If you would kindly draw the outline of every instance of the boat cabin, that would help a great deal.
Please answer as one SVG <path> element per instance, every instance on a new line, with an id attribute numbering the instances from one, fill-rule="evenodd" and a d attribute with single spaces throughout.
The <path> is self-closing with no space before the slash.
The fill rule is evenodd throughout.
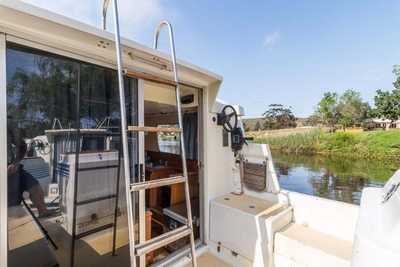
<path id="1" fill-rule="evenodd" d="M 0 83 L 4 94 L 1 115 L 5 124 L 1 137 L 3 145 L 7 143 L 7 128 L 14 128 L 26 142 L 28 151 L 21 163 L 26 171 L 40 182 L 48 208 L 59 208 L 60 216 L 39 219 L 39 223 L 32 219 L 28 209 L 36 210 L 29 199 L 29 194 L 23 193 L 28 207 L 22 205 L 7 207 L 7 194 L 14 194 L 6 180 L 2 178 L 1 233 L 1 254 L 2 266 L 19 266 L 34 262 L 35 266 L 96 264 L 103 262 L 105 255 L 118 254 L 118 266 L 130 265 L 127 234 L 128 226 L 122 139 L 119 85 L 114 34 L 99 28 L 92 27 L 19 1 L 0 1 L 0 34 L 1 72 Z M 158 128 L 169 129 L 178 128 L 180 114 L 183 121 L 183 132 L 136 131 L 128 133 L 129 169 L 131 182 L 181 176 L 186 167 L 194 225 L 194 237 L 199 245 L 207 234 L 206 222 L 209 206 L 204 204 L 206 198 L 212 198 L 229 185 L 229 192 L 235 188 L 230 184 L 204 180 L 209 170 L 220 170 L 220 179 L 228 181 L 228 175 L 217 158 L 225 159 L 229 152 L 229 163 L 235 160 L 229 144 L 228 133 L 218 121 L 218 116 L 226 104 L 215 99 L 222 81 L 221 76 L 181 60 L 177 60 L 180 88 L 178 99 L 173 85 L 128 74 L 124 76 L 126 119 L 128 125 L 152 129 Z M 182 182 L 135 193 L 132 200 L 137 242 L 165 233 L 186 222 L 185 188 Z M 163 80 L 173 80 L 174 72 L 171 56 L 153 48 L 121 38 L 123 66 L 127 72 L 146 73 Z M 148 265 L 186 247 L 188 238 L 182 238 L 143 257 Z M 186 166 L 182 166 L 181 151 L 181 135 L 185 136 Z M 1 156 L 4 167 L 8 158 L 4 148 Z M 34 254 L 43 255 L 43 260 L 31 261 Z M 48 232 L 49 242 L 40 230 L 42 226 Z M 144 236 L 140 236 L 138 227 L 146 228 Z M 239 122 L 243 109 L 236 107 Z M 98 243 L 98 248 L 88 245 L 91 241 Z M 99 257 L 88 257 L 88 253 L 98 254 Z M 6 169 L 2 169 L 2 176 L 7 177 Z M 206 190 L 205 183 L 214 190 Z M 143 226 L 138 223 L 143 216 Z M 116 240 L 108 239 L 114 234 Z M 177 109 L 177 98 L 181 107 Z M 215 155 L 208 159 L 207 154 Z"/>
<path id="2" fill-rule="evenodd" d="M 175 57 L 173 44 L 170 53 L 119 36 L 118 27 L 112 32 L 73 20 L 16 0 L 0 0 L 0 88 L 1 92 L 0 119 L 6 127 L 0 129 L 0 232 L 0 266 L 306 266 L 398 266 L 400 262 L 398 215 L 400 173 L 396 173 L 384 188 L 368 189 L 359 206 L 329 200 L 280 189 L 268 144 L 247 143 L 241 118 L 245 114 L 242 107 L 228 104 L 217 98 L 223 78 L 215 73 Z M 24 142 L 28 149 L 20 161 L 19 170 L 39 182 L 47 208 L 55 211 L 48 216 L 38 216 L 38 210 L 26 192 L 21 196 L 19 188 L 11 179 L 7 169 Z M 157 30 L 155 39 L 161 42 L 173 41 L 171 24 L 163 22 Z M 164 25 L 169 28 L 170 40 L 158 40 L 158 34 Z M 9 200 L 12 196 L 23 197 L 23 202 L 14 204 Z M 374 256 L 373 251 L 378 251 L 385 257 Z"/>

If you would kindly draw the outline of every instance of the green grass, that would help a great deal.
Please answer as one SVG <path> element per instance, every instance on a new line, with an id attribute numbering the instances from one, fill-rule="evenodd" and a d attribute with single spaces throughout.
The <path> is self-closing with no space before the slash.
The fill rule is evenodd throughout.
<path id="1" fill-rule="evenodd" d="M 269 144 L 270 148 L 273 149 L 280 150 L 284 152 L 291 153 L 289 152 L 296 153 L 301 153 L 305 154 L 312 153 L 317 153 L 319 149 L 319 141 L 323 133 L 321 129 L 316 129 L 306 133 L 297 133 L 279 136 L 256 137 L 253 143 L 264 143 Z"/>
<path id="2" fill-rule="evenodd" d="M 396 161 L 400 159 L 400 131 L 394 130 L 389 131 L 378 131 L 368 132 L 346 133 L 324 134 L 321 139 L 321 148 L 320 152 L 325 153 L 344 155 L 353 157 L 371 159 Z"/>
<path id="3" fill-rule="evenodd" d="M 328 133 L 324 133 L 321 129 L 316 129 L 312 131 L 303 133 L 297 133 L 279 136 L 256 137 L 253 143 L 265 143 L 269 144 L 270 148 L 274 150 L 278 150 L 289 153 L 300 153 L 304 154 L 319 153 L 337 155 L 342 155 L 350 157 L 379 160 L 388 160 L 394 162 L 400 161 L 400 131 L 395 130 L 385 131 L 359 132 L 340 132 L 332 134 Z"/>

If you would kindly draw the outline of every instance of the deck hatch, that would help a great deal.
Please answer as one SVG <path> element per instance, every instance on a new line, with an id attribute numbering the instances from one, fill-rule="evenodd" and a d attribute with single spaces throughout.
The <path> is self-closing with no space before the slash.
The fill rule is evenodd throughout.
<path id="1" fill-rule="evenodd" d="M 267 166 L 265 162 L 261 164 L 259 163 L 255 163 L 243 161 L 243 179 L 245 187 L 250 190 L 259 192 L 264 191 L 267 189 Z"/>

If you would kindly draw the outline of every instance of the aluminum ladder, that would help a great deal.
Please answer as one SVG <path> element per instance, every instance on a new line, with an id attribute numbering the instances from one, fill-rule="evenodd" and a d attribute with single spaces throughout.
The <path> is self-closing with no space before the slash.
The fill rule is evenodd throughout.
<path id="1" fill-rule="evenodd" d="M 190 235 L 190 242 L 192 261 L 192 267 L 197 267 L 195 251 L 195 247 L 189 189 L 183 128 L 181 109 L 179 84 L 178 79 L 174 44 L 172 28 L 169 22 L 165 22 L 161 23 L 156 32 L 154 43 L 154 48 L 157 49 L 158 36 L 163 26 L 167 25 L 169 29 L 170 42 L 174 75 L 174 81 L 151 75 L 130 70 L 123 70 L 119 26 L 117 0 L 113 0 L 114 26 L 118 71 L 119 86 L 122 139 L 127 206 L 130 253 L 130 260 L 131 266 L 136 266 L 136 259 L 140 256 L 140 261 L 139 265 L 144 265 L 144 256 L 148 253 L 186 236 Z M 133 210 L 132 200 L 134 192 L 175 184 L 185 182 L 185 195 L 187 211 L 187 224 L 152 239 L 141 242 L 135 246 L 135 238 Z M 181 134 L 180 140 L 183 175 L 170 178 L 166 178 L 150 181 L 141 181 L 138 183 L 131 183 L 130 176 L 127 131 L 166 132 L 176 132 Z M 125 104 L 125 95 L 123 78 L 123 75 L 176 87 L 175 88 L 179 128 L 140 127 L 138 126 L 127 126 Z M 105 31 L 106 28 L 106 16 L 109 0 L 104 0 L 102 26 Z M 139 236 L 143 236 L 145 229 L 142 219 L 139 226 Z M 139 204 L 139 211 L 141 206 Z"/>

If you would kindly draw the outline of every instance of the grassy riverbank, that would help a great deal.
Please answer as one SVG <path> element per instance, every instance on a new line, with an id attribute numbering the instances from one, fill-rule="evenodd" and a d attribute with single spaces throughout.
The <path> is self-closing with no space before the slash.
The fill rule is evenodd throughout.
<path id="1" fill-rule="evenodd" d="M 282 131 L 274 133 L 274 131 L 264 132 L 249 132 L 245 135 L 252 136 L 255 138 L 254 143 L 267 143 L 272 150 L 278 150 L 290 153 L 300 153 L 305 154 L 320 153 L 336 155 L 344 155 L 349 157 L 379 160 L 386 160 L 394 162 L 400 162 L 400 130 L 378 131 L 372 131 L 368 132 L 356 131 L 339 132 L 332 134 L 328 133 L 322 129 L 299 129 L 298 131 L 294 130 L 286 132 Z"/>

